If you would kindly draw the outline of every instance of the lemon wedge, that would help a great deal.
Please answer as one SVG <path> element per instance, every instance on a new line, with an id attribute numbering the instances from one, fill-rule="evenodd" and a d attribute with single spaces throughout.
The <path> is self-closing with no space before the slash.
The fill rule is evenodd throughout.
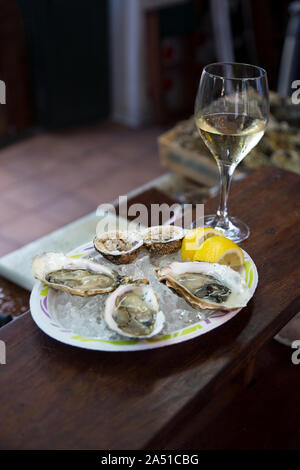
<path id="1" fill-rule="evenodd" d="M 206 240 L 214 236 L 218 236 L 223 237 L 222 232 L 212 228 L 208 227 L 198 227 L 191 230 L 187 233 L 182 242 L 181 251 L 181 255 L 183 260 L 187 261 L 188 260 L 192 261 L 196 252 L 201 246 L 204 242 Z"/>
<path id="2" fill-rule="evenodd" d="M 239 268 L 240 266 L 244 265 L 244 256 L 243 252 L 239 246 L 229 239 L 225 237 L 216 236 L 212 236 L 203 243 L 196 251 L 194 256 L 193 261 L 202 261 L 214 263 L 223 264 L 235 269 Z"/>

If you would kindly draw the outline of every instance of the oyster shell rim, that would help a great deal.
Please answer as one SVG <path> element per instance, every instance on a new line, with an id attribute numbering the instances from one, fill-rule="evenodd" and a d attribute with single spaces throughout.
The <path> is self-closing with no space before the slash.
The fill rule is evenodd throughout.
<path id="1" fill-rule="evenodd" d="M 240 277 L 241 284 L 245 287 L 250 291 L 247 285 L 243 279 L 238 273 L 228 266 L 215 263 L 211 263 L 198 261 L 190 262 L 178 262 L 176 261 L 161 268 L 156 268 L 155 271 L 158 278 L 160 282 L 165 282 L 168 287 L 173 289 L 187 301 L 194 308 L 198 310 L 205 309 L 233 311 L 237 309 L 244 308 L 247 304 L 251 297 L 249 297 L 244 305 L 230 307 L 225 304 L 221 303 L 208 302 L 200 299 L 191 293 L 188 289 L 178 282 L 172 277 L 167 273 L 161 273 L 165 269 L 171 268 L 172 265 L 190 265 L 188 266 L 195 265 L 193 267 L 201 265 L 214 269 L 214 266 L 222 266 L 224 270 L 228 269 Z"/>
<path id="2" fill-rule="evenodd" d="M 151 226 L 145 229 L 142 233 L 143 241 L 145 246 L 150 252 L 162 255 L 165 254 L 170 254 L 174 253 L 180 249 L 183 239 L 186 234 L 186 230 L 179 226 L 173 225 L 158 225 L 156 226 Z M 146 237 L 148 232 L 155 231 L 164 230 L 164 229 L 168 230 L 172 229 L 181 233 L 168 240 L 159 240 L 147 239 Z"/>
<path id="3" fill-rule="evenodd" d="M 104 233 L 94 236 L 93 243 L 95 250 L 111 262 L 115 264 L 128 264 L 134 261 L 142 248 L 144 243 L 141 235 L 136 231 L 129 231 L 113 230 L 115 231 L 102 232 Z M 123 236 L 128 239 L 132 238 L 132 240 L 138 242 L 129 250 L 114 250 L 116 251 L 107 250 L 104 246 L 99 246 L 102 238 L 105 240 L 109 239 L 113 235 L 119 235 Z M 114 238 L 120 238 L 119 236 Z"/>
<path id="4" fill-rule="evenodd" d="M 144 278 L 142 279 L 137 279 L 125 285 L 120 285 L 110 294 L 106 300 L 104 310 L 102 314 L 103 319 L 106 323 L 107 327 L 121 335 L 130 338 L 141 339 L 141 340 L 155 336 L 160 333 L 164 325 L 165 321 L 165 315 L 159 306 L 159 300 L 156 292 L 151 285 L 148 279 Z M 122 290 L 122 294 L 127 292 L 136 288 L 147 288 L 151 290 L 156 303 L 156 318 L 154 328 L 150 335 L 133 335 L 123 331 L 124 330 L 119 329 L 116 323 L 113 318 L 110 314 L 112 308 L 115 307 L 115 300 L 121 295 L 120 291 Z"/>
<path id="5" fill-rule="evenodd" d="M 121 275 L 116 271 L 109 269 L 109 268 L 89 259 L 83 257 L 77 258 L 73 258 L 64 254 L 65 253 L 52 251 L 50 252 L 45 252 L 35 256 L 32 262 L 31 268 L 36 279 L 44 283 L 55 290 L 61 290 L 76 296 L 85 297 L 90 297 L 95 295 L 109 293 L 115 290 L 121 283 L 123 279 Z M 115 279 L 115 284 L 110 287 L 105 288 L 87 289 L 79 289 L 64 285 L 50 282 L 45 278 L 48 274 L 57 270 L 61 269 L 63 268 L 73 270 L 82 269 L 94 273 L 103 273 Z M 47 263 L 54 262 L 54 256 L 56 261 L 67 264 L 54 265 L 46 269 Z"/>

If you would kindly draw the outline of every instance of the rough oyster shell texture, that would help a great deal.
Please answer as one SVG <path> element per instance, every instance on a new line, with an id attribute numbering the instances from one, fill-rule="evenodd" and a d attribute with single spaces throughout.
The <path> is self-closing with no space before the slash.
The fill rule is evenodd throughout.
<path id="1" fill-rule="evenodd" d="M 185 231 L 182 227 L 170 225 L 164 225 L 158 226 L 150 227 L 143 232 L 143 236 L 144 244 L 149 251 L 153 253 L 156 253 L 161 255 L 166 254 L 170 254 L 176 252 L 181 246 L 182 240 L 185 235 Z"/>
<path id="2" fill-rule="evenodd" d="M 38 279 L 53 288 L 58 290 L 62 290 L 71 294 L 83 297 L 87 297 L 110 292 L 117 288 L 122 281 L 121 276 L 115 271 L 98 263 L 85 258 L 74 258 L 66 256 L 62 253 L 52 252 L 47 252 L 35 257 L 32 263 L 32 270 L 36 279 Z"/>
<path id="3" fill-rule="evenodd" d="M 215 263 L 197 262 L 174 262 L 169 265 L 157 270 L 157 275 L 160 281 L 165 281 L 168 286 L 172 288 L 196 309 L 219 309 L 230 310 L 244 307 L 247 303 L 250 297 L 250 292 L 245 282 L 239 273 L 227 266 Z"/>
<path id="4" fill-rule="evenodd" d="M 159 304 L 157 296 L 155 292 L 146 279 L 142 279 L 126 285 L 119 286 L 107 299 L 103 316 L 104 319 L 110 329 L 124 336 L 141 338 L 148 338 L 157 335 L 163 327 L 165 320 L 163 312 L 159 310 Z"/>
<path id="5" fill-rule="evenodd" d="M 135 260 L 141 249 L 143 244 L 143 238 L 136 232 L 115 231 L 113 232 L 106 232 L 95 237 L 94 244 L 95 249 L 103 256 L 111 262 L 115 264 L 127 264 L 132 262 Z"/>

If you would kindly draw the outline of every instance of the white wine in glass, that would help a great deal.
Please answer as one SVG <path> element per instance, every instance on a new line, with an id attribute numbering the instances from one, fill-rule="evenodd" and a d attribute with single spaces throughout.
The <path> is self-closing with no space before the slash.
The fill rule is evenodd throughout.
<path id="1" fill-rule="evenodd" d="M 257 144 L 263 135 L 268 121 L 269 110 L 268 91 L 266 72 L 259 67 L 246 64 L 228 63 L 217 63 L 206 66 L 203 71 L 201 78 L 195 106 L 195 119 L 198 130 L 204 142 L 216 160 L 220 171 L 221 187 L 221 195 L 220 204 L 217 214 L 205 216 L 204 220 L 195 221 L 194 226 L 209 226 L 221 230 L 225 235 L 236 242 L 240 242 L 249 236 L 250 231 L 246 224 L 234 217 L 229 217 L 227 210 L 227 201 L 232 175 L 236 167 L 243 159 Z"/>
<path id="2" fill-rule="evenodd" d="M 196 125 L 202 138 L 206 145 L 217 160 L 221 160 L 225 163 L 238 164 L 252 149 L 259 141 L 263 135 L 266 127 L 266 120 L 253 118 L 246 115 L 236 115 L 228 113 L 229 114 L 214 114 L 201 117 L 196 121 Z"/>

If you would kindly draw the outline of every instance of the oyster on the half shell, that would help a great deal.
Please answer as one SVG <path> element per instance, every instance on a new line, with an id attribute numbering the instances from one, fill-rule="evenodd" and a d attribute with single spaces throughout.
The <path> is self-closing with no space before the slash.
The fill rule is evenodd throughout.
<path id="1" fill-rule="evenodd" d="M 180 246 L 181 248 L 182 240 L 185 235 L 185 231 L 182 227 L 170 225 L 155 226 L 147 228 L 143 233 L 144 245 L 148 248 L 150 252 L 160 254 L 160 255 L 173 253 L 179 250 Z"/>
<path id="2" fill-rule="evenodd" d="M 117 288 L 122 281 L 122 277 L 116 272 L 98 263 L 92 261 L 83 257 L 77 258 L 68 257 L 62 253 L 54 252 L 48 252 L 35 257 L 32 263 L 32 270 L 36 279 L 38 279 L 55 289 L 62 290 L 74 295 L 86 297 L 110 292 Z"/>
<path id="3" fill-rule="evenodd" d="M 251 297 L 250 291 L 240 274 L 228 266 L 215 263 L 201 262 L 196 261 L 194 262 L 174 262 L 156 271 L 158 277 L 160 281 L 165 281 L 168 286 L 172 288 L 196 309 L 224 309 L 226 310 L 237 309 L 245 306 Z"/>
<path id="4" fill-rule="evenodd" d="M 94 244 L 95 249 L 107 259 L 113 263 L 118 264 L 127 264 L 133 262 L 136 258 L 142 247 L 143 243 L 142 237 L 136 232 L 115 231 L 113 232 L 105 232 L 95 237 Z"/>
<path id="5" fill-rule="evenodd" d="M 158 334 L 162 329 L 165 319 L 163 312 L 159 310 L 159 304 L 157 296 L 155 292 L 149 284 L 149 280 L 141 279 L 129 284 L 119 286 L 107 299 L 103 316 L 106 323 L 110 329 L 117 332 L 121 335 L 129 337 L 141 338 L 148 338 Z"/>

